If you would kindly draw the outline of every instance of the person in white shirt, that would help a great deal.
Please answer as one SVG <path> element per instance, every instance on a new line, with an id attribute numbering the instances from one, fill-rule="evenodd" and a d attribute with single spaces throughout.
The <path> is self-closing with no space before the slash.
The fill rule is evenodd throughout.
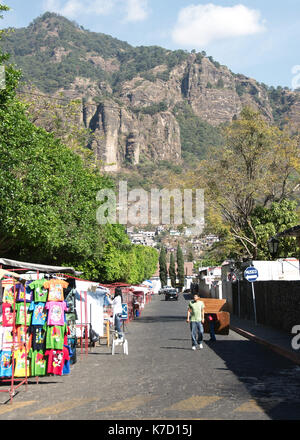
<path id="1" fill-rule="evenodd" d="M 114 296 L 113 301 L 111 298 L 107 297 L 108 301 L 113 308 L 113 316 L 115 328 L 118 334 L 118 338 L 121 339 L 123 338 L 123 334 L 121 330 L 121 326 L 122 306 L 122 291 L 120 287 L 116 287 Z"/>

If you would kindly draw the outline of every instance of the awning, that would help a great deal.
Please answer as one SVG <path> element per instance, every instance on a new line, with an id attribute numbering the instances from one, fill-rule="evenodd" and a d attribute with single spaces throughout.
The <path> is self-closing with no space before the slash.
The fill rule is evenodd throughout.
<path id="1" fill-rule="evenodd" d="M 0 265 L 8 266 L 15 269 L 19 268 L 31 270 L 38 271 L 46 273 L 71 273 L 77 276 L 84 274 L 82 273 L 84 272 L 79 272 L 74 269 L 73 267 L 51 266 L 31 263 L 23 262 L 2 258 L 0 258 Z"/>

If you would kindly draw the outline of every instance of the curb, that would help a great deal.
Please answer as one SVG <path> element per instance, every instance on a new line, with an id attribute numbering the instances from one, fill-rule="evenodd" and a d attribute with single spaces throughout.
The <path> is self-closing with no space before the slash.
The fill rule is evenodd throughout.
<path id="1" fill-rule="evenodd" d="M 234 326 L 230 326 L 230 329 L 235 332 L 253 341 L 265 346 L 278 354 L 287 358 L 298 365 L 300 365 L 300 357 L 297 355 L 277 345 L 271 343 L 263 339 L 256 336 L 251 333 Z"/>

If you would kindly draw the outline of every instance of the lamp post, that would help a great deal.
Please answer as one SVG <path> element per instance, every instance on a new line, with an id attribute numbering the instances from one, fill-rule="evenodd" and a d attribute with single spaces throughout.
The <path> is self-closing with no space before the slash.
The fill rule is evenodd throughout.
<path id="1" fill-rule="evenodd" d="M 273 259 L 277 255 L 279 244 L 279 240 L 277 238 L 273 237 L 267 242 L 268 244 L 268 248 L 270 253 Z"/>

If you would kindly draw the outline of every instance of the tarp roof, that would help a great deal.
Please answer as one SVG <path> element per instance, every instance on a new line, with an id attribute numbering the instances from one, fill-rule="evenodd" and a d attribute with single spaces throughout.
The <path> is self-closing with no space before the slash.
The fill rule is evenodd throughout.
<path id="1" fill-rule="evenodd" d="M 0 265 L 8 266 L 15 269 L 19 268 L 37 271 L 48 273 L 71 273 L 77 276 L 81 275 L 84 272 L 79 272 L 77 271 L 72 267 L 53 266 L 37 264 L 17 261 L 4 258 L 0 258 Z"/>

